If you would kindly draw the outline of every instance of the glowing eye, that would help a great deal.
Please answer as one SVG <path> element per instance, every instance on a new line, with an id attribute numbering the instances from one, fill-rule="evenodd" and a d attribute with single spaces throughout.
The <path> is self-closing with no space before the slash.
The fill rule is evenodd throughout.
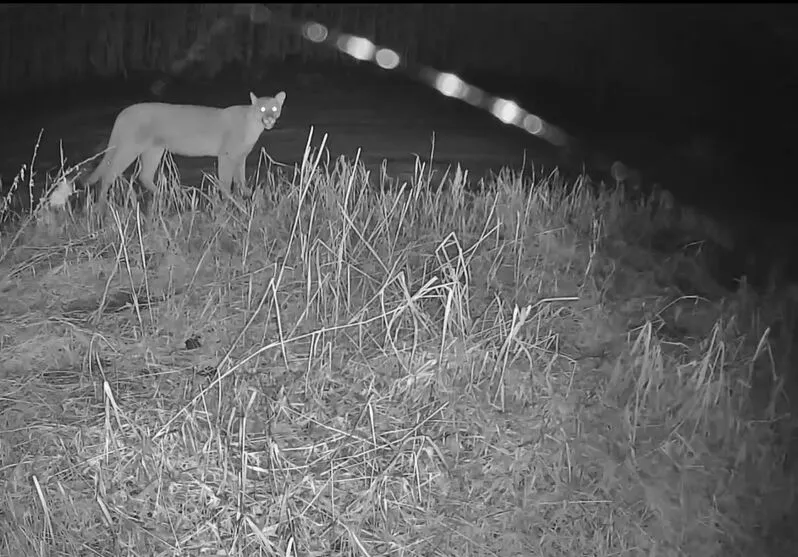
<path id="1" fill-rule="evenodd" d="M 272 112 L 276 113 L 277 111 L 277 107 L 272 107 Z"/>
<path id="2" fill-rule="evenodd" d="M 266 110 L 266 108 L 264 107 L 260 107 L 260 111 L 263 112 L 267 111 Z"/>

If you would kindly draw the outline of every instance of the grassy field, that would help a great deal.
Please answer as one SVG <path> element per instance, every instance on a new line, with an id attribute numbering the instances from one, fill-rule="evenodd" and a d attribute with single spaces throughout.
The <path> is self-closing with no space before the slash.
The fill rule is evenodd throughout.
<path id="1" fill-rule="evenodd" d="M 568 185 L 556 174 L 524 177 L 508 168 L 476 189 L 459 169 L 434 181 L 420 162 L 410 183 L 374 189 L 360 160 L 326 160 L 323 143 L 294 168 L 261 169 L 253 201 L 200 203 L 196 190 L 178 189 L 173 172 L 161 175 L 162 194 L 145 219 L 134 205 L 117 200 L 101 227 L 92 214 L 58 211 L 46 205 L 0 239 L 0 555 L 154 555 L 639 556 L 788 555 L 772 541 L 788 530 L 797 465 L 786 393 L 793 324 L 784 289 L 726 291 L 705 271 L 712 246 L 727 242 L 719 227 L 690 211 L 661 206 L 656 198 L 631 203 L 621 191 L 594 187 L 586 176 Z"/>

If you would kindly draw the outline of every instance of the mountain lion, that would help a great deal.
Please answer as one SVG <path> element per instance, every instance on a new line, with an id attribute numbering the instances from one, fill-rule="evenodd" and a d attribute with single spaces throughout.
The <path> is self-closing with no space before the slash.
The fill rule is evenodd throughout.
<path id="1" fill-rule="evenodd" d="M 156 192 L 154 177 L 165 151 L 188 157 L 215 156 L 218 160 L 218 184 L 229 196 L 232 182 L 244 191 L 246 183 L 245 168 L 246 159 L 264 130 L 273 128 L 281 113 L 287 93 L 281 91 L 273 97 L 257 97 L 250 92 L 251 105 L 232 106 L 222 109 L 213 107 L 159 103 L 143 103 L 131 105 L 120 112 L 115 121 L 105 154 L 97 167 L 85 182 L 87 188 L 101 181 L 98 203 L 100 211 L 104 208 L 109 188 L 113 182 L 140 156 L 140 181 L 154 196 Z"/>

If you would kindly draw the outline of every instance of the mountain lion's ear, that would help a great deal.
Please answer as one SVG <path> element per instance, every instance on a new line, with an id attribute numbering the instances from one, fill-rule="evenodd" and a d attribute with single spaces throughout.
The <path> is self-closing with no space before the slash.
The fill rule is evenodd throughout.
<path id="1" fill-rule="evenodd" d="M 250 92 L 250 97 L 252 105 L 258 104 L 257 103 L 258 99 L 257 98 L 254 94 L 255 93 Z"/>
<path id="2" fill-rule="evenodd" d="M 286 98 L 286 94 L 284 91 L 280 91 L 274 97 L 277 102 L 282 106 Z"/>

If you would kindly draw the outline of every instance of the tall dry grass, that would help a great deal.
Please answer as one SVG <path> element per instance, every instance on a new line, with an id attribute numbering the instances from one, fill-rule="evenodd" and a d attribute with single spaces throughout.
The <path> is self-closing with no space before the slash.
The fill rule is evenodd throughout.
<path id="1" fill-rule="evenodd" d="M 135 204 L 114 203 L 103 228 L 89 217 L 64 214 L 47 221 L 45 206 L 15 234 L 3 235 L 0 292 L 1 554 L 138 555 L 193 554 L 236 555 L 764 555 L 767 537 L 779 528 L 795 494 L 779 347 L 768 324 L 769 301 L 747 291 L 729 292 L 709 287 L 696 251 L 652 252 L 645 241 L 666 228 L 688 236 L 690 220 L 653 203 L 628 204 L 620 192 L 592 187 L 586 177 L 567 185 L 555 174 L 529 179 L 507 169 L 477 190 L 468 187 L 468 174 L 458 167 L 439 185 L 420 161 L 412 182 L 375 189 L 368 171 L 357 159 L 323 162 L 324 143 L 312 149 L 310 139 L 301 167 L 263 171 L 252 203 L 216 202 L 201 208 L 197 195 L 179 191 L 177 174 L 161 174 L 162 195 L 146 220 Z"/>

